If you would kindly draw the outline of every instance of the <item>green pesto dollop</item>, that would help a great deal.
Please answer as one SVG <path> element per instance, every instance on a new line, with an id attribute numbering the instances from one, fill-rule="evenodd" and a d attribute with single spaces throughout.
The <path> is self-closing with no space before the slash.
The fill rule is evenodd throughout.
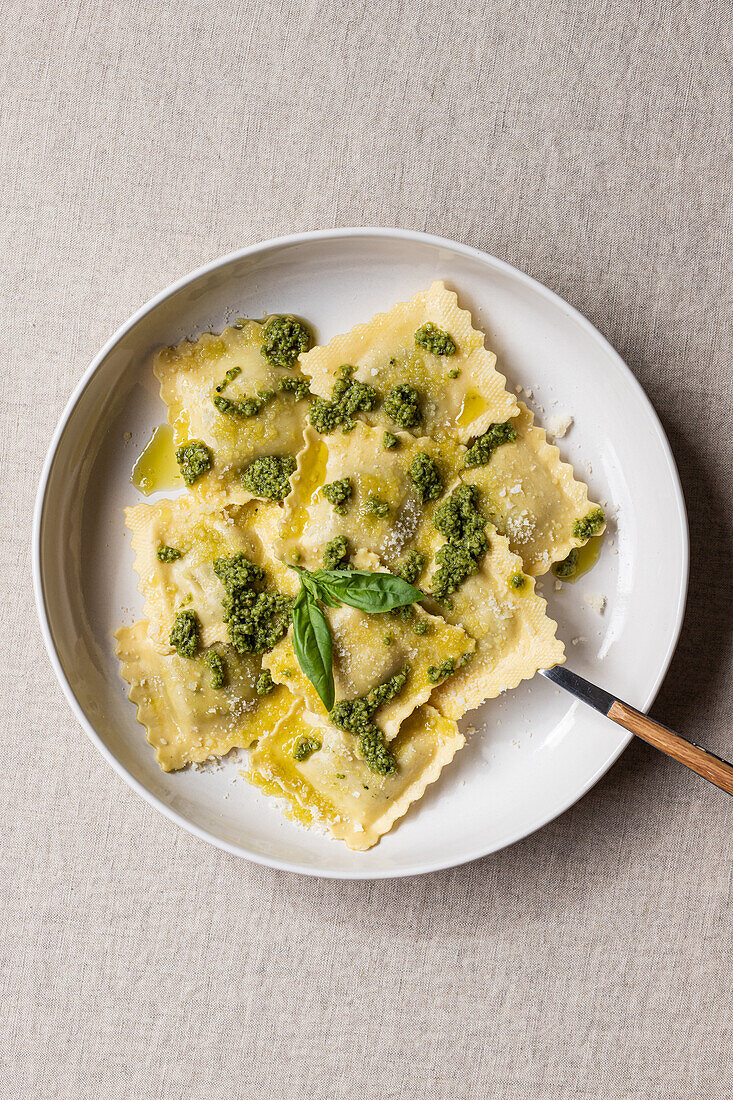
<path id="1" fill-rule="evenodd" d="M 292 393 L 296 402 L 300 401 L 310 394 L 310 389 L 308 380 L 302 377 L 284 377 L 278 380 L 278 389 L 282 392 L 288 392 Z"/>
<path id="2" fill-rule="evenodd" d="M 399 440 L 397 436 L 388 431 L 384 431 L 382 445 L 384 450 L 391 450 L 397 448 L 399 445 Z"/>
<path id="3" fill-rule="evenodd" d="M 553 564 L 552 570 L 556 577 L 563 579 L 568 579 L 576 574 L 578 566 L 578 549 L 573 547 L 566 558 Z"/>
<path id="4" fill-rule="evenodd" d="M 276 395 L 274 390 L 258 390 L 256 396 L 248 396 L 235 399 L 231 399 L 220 393 L 215 394 L 212 400 L 217 410 L 223 414 L 238 418 L 251 418 L 257 416 L 268 402 L 273 400 Z"/>
<path id="5" fill-rule="evenodd" d="M 465 462 L 466 467 L 475 467 L 487 464 L 498 447 L 506 443 L 513 442 L 517 439 L 516 431 L 511 422 L 511 420 L 503 423 L 494 423 L 480 436 L 475 440 L 466 453 Z"/>
<path id="6" fill-rule="evenodd" d="M 202 655 L 202 659 L 209 669 L 211 673 L 211 687 L 214 689 L 220 689 L 225 686 L 227 678 L 227 667 L 226 662 L 222 656 L 214 650 L 208 650 Z"/>
<path id="7" fill-rule="evenodd" d="M 348 539 L 344 536 L 336 536 L 326 544 L 323 553 L 323 568 L 326 570 L 345 570 L 350 568 L 348 561 L 349 555 Z"/>
<path id="8" fill-rule="evenodd" d="M 404 560 L 397 567 L 392 570 L 393 573 L 409 584 L 414 585 L 423 569 L 425 564 L 425 555 L 413 549 L 407 553 Z"/>
<path id="9" fill-rule="evenodd" d="M 252 495 L 276 501 L 283 501 L 290 491 L 289 477 L 296 471 L 296 460 L 290 455 L 280 456 L 270 455 L 255 459 L 245 470 L 242 476 L 242 484 Z"/>
<path id="10" fill-rule="evenodd" d="M 263 331 L 263 343 L 260 350 L 262 356 L 273 366 L 286 367 L 291 367 L 300 354 L 306 352 L 310 348 L 312 336 L 309 328 L 302 322 L 291 317 L 281 316 L 274 316 L 267 323 Z"/>
<path id="11" fill-rule="evenodd" d="M 527 577 L 521 571 L 511 575 L 510 582 L 511 587 L 517 590 L 523 589 L 527 583 Z"/>
<path id="12" fill-rule="evenodd" d="M 359 382 L 351 377 L 354 368 L 348 365 L 340 367 L 341 376 L 334 385 L 331 400 L 315 397 L 311 405 L 309 417 L 311 425 L 321 434 L 329 434 L 339 427 L 345 432 L 352 430 L 355 425 L 354 417 L 359 412 L 369 412 L 375 408 L 379 399 L 376 389 L 366 383 Z"/>
<path id="13" fill-rule="evenodd" d="M 395 757 L 388 748 L 384 733 L 372 719 L 373 713 L 381 706 L 390 701 L 404 688 L 410 669 L 408 665 L 384 683 L 371 689 L 365 697 L 337 703 L 331 711 L 331 719 L 337 727 L 356 736 L 358 751 L 371 770 L 385 776 L 393 774 L 397 766 Z"/>
<path id="14" fill-rule="evenodd" d="M 196 480 L 211 469 L 213 464 L 213 455 L 208 446 L 202 440 L 192 440 L 176 449 L 176 459 L 186 486 L 191 487 Z"/>
<path id="15" fill-rule="evenodd" d="M 478 506 L 478 491 L 475 485 L 465 484 L 455 489 L 449 498 L 437 508 L 433 521 L 434 526 L 448 541 L 434 555 L 438 566 L 433 583 L 433 593 L 438 600 L 445 600 L 460 587 L 467 577 L 478 572 L 480 560 L 489 548 L 489 542 L 485 528 L 486 521 Z"/>
<path id="16" fill-rule="evenodd" d="M 586 540 L 597 534 L 605 521 L 605 515 L 603 510 L 599 505 L 593 509 L 583 518 L 575 521 L 572 530 L 573 537 L 579 539 Z"/>
<path id="17" fill-rule="evenodd" d="M 416 619 L 413 624 L 412 628 L 414 634 L 420 636 L 427 635 L 429 628 L 427 620 L 423 618 L 424 619 Z"/>
<path id="18" fill-rule="evenodd" d="M 374 515 L 380 518 L 385 518 L 389 515 L 390 507 L 388 503 L 379 498 L 374 494 L 370 494 L 364 505 L 364 511 L 368 514 Z"/>
<path id="19" fill-rule="evenodd" d="M 236 366 L 231 368 L 226 372 L 223 380 L 215 387 L 217 393 L 221 393 L 229 383 L 241 374 L 243 368 Z"/>
<path id="20" fill-rule="evenodd" d="M 353 488 L 349 477 L 346 477 L 325 485 L 321 488 L 321 492 L 333 507 L 335 513 L 341 515 L 346 514 L 348 504 L 352 498 Z"/>
<path id="21" fill-rule="evenodd" d="M 272 692 L 276 686 L 273 680 L 269 669 L 263 669 L 256 681 L 255 686 L 255 690 L 258 695 L 263 696 Z"/>
<path id="22" fill-rule="evenodd" d="M 454 658 L 448 658 L 442 662 L 437 666 L 432 665 L 428 667 L 427 673 L 428 679 L 432 684 L 436 684 L 450 675 L 455 671 L 456 663 Z"/>
<path id="23" fill-rule="evenodd" d="M 461 374 L 461 370 L 458 368 L 452 368 L 449 372 L 449 378 L 453 380 L 457 379 Z"/>
<path id="24" fill-rule="evenodd" d="M 431 322 L 427 322 L 415 332 L 415 345 L 423 348 L 435 355 L 442 356 L 452 356 L 457 350 L 455 342 L 448 333 Z"/>
<path id="25" fill-rule="evenodd" d="M 429 681 L 433 684 L 437 684 L 465 665 L 471 657 L 472 653 L 467 653 L 458 658 L 448 658 L 436 666 L 432 665 L 428 667 L 427 674 Z"/>
<path id="26" fill-rule="evenodd" d="M 420 395 L 415 388 L 407 384 L 400 384 L 389 391 L 385 399 L 384 406 L 386 416 L 401 428 L 406 429 L 412 429 L 418 426 L 422 419 L 420 404 Z"/>
<path id="27" fill-rule="evenodd" d="M 179 656 L 185 658 L 194 658 L 198 651 L 200 643 L 200 626 L 198 618 L 195 612 L 189 609 L 177 612 L 169 639 L 170 645 L 174 647 Z"/>
<path id="28" fill-rule="evenodd" d="M 213 564 L 214 572 L 225 588 L 225 595 L 223 600 L 224 618 L 232 646 L 240 654 L 257 654 L 269 651 L 286 633 L 291 619 L 292 599 L 277 592 L 263 590 L 266 578 L 264 569 L 247 559 L 245 553 L 239 552 L 231 557 L 216 559 Z"/>
<path id="29" fill-rule="evenodd" d="M 293 749 L 293 758 L 299 762 L 303 762 L 309 758 L 313 753 L 320 750 L 322 746 L 321 741 L 316 738 L 308 736 L 301 736 L 296 742 Z"/>
<path id="30" fill-rule="evenodd" d="M 423 503 L 438 499 L 443 493 L 443 481 L 437 464 L 432 457 L 422 452 L 418 452 L 413 459 L 409 468 L 409 474 L 420 494 Z"/>
<path id="31" fill-rule="evenodd" d="M 157 547 L 156 555 L 159 561 L 163 563 L 170 563 L 180 559 L 183 555 L 182 551 L 176 548 L 162 544 Z"/>

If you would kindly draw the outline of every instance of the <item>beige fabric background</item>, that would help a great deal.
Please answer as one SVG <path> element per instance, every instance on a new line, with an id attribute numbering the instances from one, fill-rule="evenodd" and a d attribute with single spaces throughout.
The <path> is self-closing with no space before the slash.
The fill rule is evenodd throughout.
<path id="1" fill-rule="evenodd" d="M 370 884 L 309 880 L 249 865 L 211 849 L 163 820 L 112 773 L 69 714 L 41 647 L 30 587 L 29 538 L 35 483 L 53 427 L 77 378 L 103 341 L 138 305 L 170 281 L 217 254 L 283 232 L 348 224 L 395 225 L 436 232 L 487 249 L 543 281 L 586 314 L 623 354 L 659 410 L 680 465 L 692 528 L 692 583 L 684 636 L 653 714 L 732 757 L 730 640 L 731 386 L 730 359 L 730 4 L 707 0 L 485 0 L 458 6 L 443 0 L 217 2 L 174 0 L 11 0 L 0 9 L 3 245 L 0 601 L 6 640 L 0 664 L 2 719 L 2 914 L 0 1096 L 16 1098 L 351 1098 L 451 1100 L 731 1096 L 733 1005 L 730 962 L 733 800 L 637 743 L 575 808 L 521 844 L 470 866 L 420 879 Z"/>

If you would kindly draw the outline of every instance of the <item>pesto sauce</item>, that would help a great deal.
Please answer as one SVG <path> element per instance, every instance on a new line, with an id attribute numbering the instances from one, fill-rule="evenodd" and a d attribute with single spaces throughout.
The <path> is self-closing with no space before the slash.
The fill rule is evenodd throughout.
<path id="1" fill-rule="evenodd" d="M 273 400 L 276 395 L 274 390 L 259 390 L 256 396 L 250 396 L 232 400 L 218 393 L 212 398 L 213 403 L 220 413 L 237 418 L 252 418 L 259 414 L 266 404 Z"/>
<path id="2" fill-rule="evenodd" d="M 456 344 L 448 333 L 431 322 L 427 322 L 415 332 L 415 345 L 424 349 L 437 356 L 451 356 L 455 354 L 457 349 Z"/>
<path id="3" fill-rule="evenodd" d="M 423 452 L 418 452 L 413 459 L 408 470 L 411 479 L 418 491 L 423 503 L 438 499 L 443 493 L 443 481 L 437 464 L 433 458 Z"/>
<path id="4" fill-rule="evenodd" d="M 345 477 L 341 479 L 325 485 L 321 488 L 321 492 L 333 507 L 334 512 L 339 515 L 345 515 L 347 510 L 347 506 L 351 499 L 353 491 L 353 488 L 349 477 Z"/>
<path id="5" fill-rule="evenodd" d="M 396 759 L 389 749 L 383 732 L 372 720 L 373 713 L 381 706 L 390 701 L 403 689 L 410 671 L 408 664 L 386 682 L 372 689 L 362 698 L 337 703 L 331 711 L 331 719 L 338 728 L 356 735 L 358 751 L 371 770 L 384 776 L 394 774 L 397 767 Z"/>
<path id="6" fill-rule="evenodd" d="M 374 494 L 370 494 L 364 506 L 365 513 L 377 516 L 379 518 L 385 518 L 389 515 L 390 507 L 388 503 L 380 499 Z"/>
<path id="7" fill-rule="evenodd" d="M 425 555 L 413 549 L 407 553 L 403 562 L 391 571 L 397 576 L 409 584 L 414 585 L 423 569 L 425 564 Z"/>
<path id="8" fill-rule="evenodd" d="M 202 656 L 202 661 L 209 669 L 211 673 L 211 687 L 214 689 L 221 689 L 226 685 L 227 679 L 227 667 L 226 662 L 222 656 L 214 650 L 207 650 Z"/>
<path id="9" fill-rule="evenodd" d="M 400 442 L 397 436 L 388 431 L 384 431 L 382 445 L 384 450 L 391 450 L 397 448 Z"/>
<path id="10" fill-rule="evenodd" d="M 273 366 L 290 368 L 301 353 L 308 351 L 311 345 L 312 335 L 310 329 L 302 322 L 288 316 L 273 316 L 266 324 L 263 331 L 263 343 L 260 350 L 261 355 Z"/>
<path id="11" fill-rule="evenodd" d="M 465 484 L 455 489 L 449 498 L 437 508 L 432 524 L 448 541 L 437 551 L 435 558 L 438 568 L 433 580 L 433 593 L 438 600 L 444 601 L 461 586 L 467 577 L 478 572 L 480 560 L 488 550 L 490 545 L 485 529 L 486 521 L 478 506 L 478 491 L 475 485 Z"/>
<path id="12" fill-rule="evenodd" d="M 561 579 L 568 579 L 574 576 L 577 572 L 578 554 L 578 548 L 572 548 L 566 558 L 553 564 L 552 571 L 557 578 Z"/>
<path id="13" fill-rule="evenodd" d="M 191 487 L 198 478 L 202 476 L 212 468 L 213 462 L 213 455 L 208 446 L 202 440 L 191 440 L 176 450 L 176 459 L 186 486 Z"/>
<path id="14" fill-rule="evenodd" d="M 158 560 L 163 563 L 171 563 L 179 559 L 183 556 L 183 552 L 176 548 L 162 544 L 157 547 L 156 554 Z"/>
<path id="15" fill-rule="evenodd" d="M 351 568 L 348 562 L 349 554 L 348 539 L 344 536 L 336 536 L 326 544 L 323 554 L 323 568 L 326 570 L 343 570 Z"/>
<path id="16" fill-rule="evenodd" d="M 322 746 L 321 741 L 316 738 L 308 736 L 301 736 L 296 742 L 293 749 L 293 758 L 298 762 L 303 762 L 309 758 L 313 753 L 319 751 Z"/>
<path id="17" fill-rule="evenodd" d="M 300 401 L 310 394 L 310 389 L 308 380 L 303 377 L 284 377 L 278 380 L 278 389 L 282 392 L 291 392 L 296 402 Z"/>
<path id="18" fill-rule="evenodd" d="M 473 654 L 469 652 L 458 658 L 449 658 L 445 660 L 438 666 L 429 666 L 427 673 L 429 681 L 433 684 L 437 684 L 465 665 L 471 658 Z"/>
<path id="19" fill-rule="evenodd" d="M 287 631 L 291 619 L 292 599 L 275 591 L 264 591 L 266 576 L 262 568 L 249 560 L 244 553 L 240 552 L 231 557 L 216 559 L 213 564 L 214 572 L 224 586 L 223 617 L 231 644 L 239 654 L 259 654 L 271 650 Z"/>
<path id="20" fill-rule="evenodd" d="M 494 423 L 480 436 L 475 440 L 466 453 L 465 462 L 466 467 L 475 467 L 487 464 L 498 447 L 506 443 L 513 442 L 517 439 L 517 433 L 511 422 L 511 420 L 503 423 Z"/>
<path id="21" fill-rule="evenodd" d="M 573 526 L 572 531 L 573 537 L 579 539 L 586 540 L 597 534 L 605 521 L 605 515 L 603 510 L 599 505 L 592 510 L 582 519 L 576 520 Z"/>
<path id="22" fill-rule="evenodd" d="M 421 423 L 422 417 L 419 393 L 415 388 L 407 384 L 400 384 L 389 391 L 385 399 L 384 408 L 386 415 L 402 429 L 413 429 Z"/>
<path id="23" fill-rule="evenodd" d="M 242 475 L 242 485 L 254 496 L 281 502 L 289 493 L 291 488 L 289 480 L 296 468 L 296 460 L 290 455 L 280 456 L 270 455 L 257 458 L 251 462 Z"/>
<path id="24" fill-rule="evenodd" d="M 263 696 L 272 692 L 276 686 L 273 680 L 269 669 L 263 669 L 256 681 L 255 686 L 255 690 L 258 695 Z"/>
<path id="25" fill-rule="evenodd" d="M 311 425 L 321 434 L 330 434 L 339 427 L 346 433 L 355 427 L 355 413 L 372 411 L 378 403 L 379 398 L 375 388 L 367 384 L 352 379 L 353 367 L 346 364 L 340 368 L 341 376 L 334 385 L 331 399 L 327 400 L 319 397 L 314 398 L 311 405 L 309 417 Z"/>
<path id="26" fill-rule="evenodd" d="M 178 612 L 175 617 L 169 640 L 169 644 L 174 648 L 180 657 L 193 659 L 196 655 L 200 645 L 200 624 L 195 611 L 189 609 Z"/>

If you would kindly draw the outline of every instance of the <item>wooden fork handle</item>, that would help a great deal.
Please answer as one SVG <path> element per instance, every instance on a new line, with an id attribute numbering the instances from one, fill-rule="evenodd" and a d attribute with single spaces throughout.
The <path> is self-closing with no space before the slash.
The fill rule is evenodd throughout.
<path id="1" fill-rule="evenodd" d="M 656 748 L 689 768 L 728 793 L 733 795 L 733 765 L 689 741 L 625 703 L 616 699 L 606 714 L 609 718 Z"/>

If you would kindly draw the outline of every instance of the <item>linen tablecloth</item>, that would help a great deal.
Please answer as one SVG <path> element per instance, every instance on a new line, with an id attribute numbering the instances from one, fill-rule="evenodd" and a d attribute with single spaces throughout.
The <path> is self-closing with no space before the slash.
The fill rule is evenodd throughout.
<path id="1" fill-rule="evenodd" d="M 137 306 L 172 280 L 219 253 L 289 231 L 354 224 L 426 229 L 485 249 L 537 277 L 587 315 L 630 364 L 664 421 L 684 482 L 693 544 L 690 594 L 682 641 L 652 714 L 722 754 L 733 755 L 730 643 L 731 455 L 730 4 L 707 0 L 478 0 L 472 5 L 423 0 L 237 2 L 110 0 L 9 0 L 0 11 L 3 247 L 0 602 L 5 636 L 1 666 L 3 847 L 0 1095 L 15 1098 L 480 1098 L 730 1097 L 732 800 L 638 742 L 571 811 L 522 843 L 474 864 L 423 878 L 372 883 L 316 881 L 247 864 L 206 846 L 162 818 L 114 775 L 69 713 L 42 648 L 31 594 L 29 539 L 35 485 L 53 428 L 74 384 L 99 346 Z"/>

